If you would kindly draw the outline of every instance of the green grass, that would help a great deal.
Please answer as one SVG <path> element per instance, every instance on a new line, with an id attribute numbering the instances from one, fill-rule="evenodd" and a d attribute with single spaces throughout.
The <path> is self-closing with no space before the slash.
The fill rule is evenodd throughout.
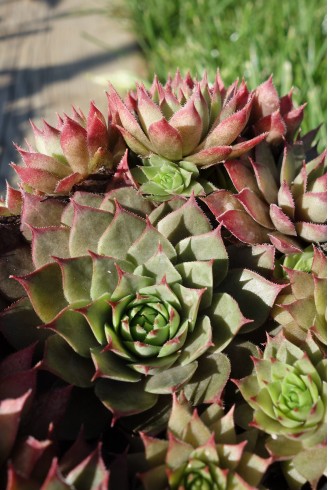
<path id="1" fill-rule="evenodd" d="M 149 68 L 149 79 L 156 73 L 164 82 L 169 72 L 174 73 L 178 66 L 183 73 L 190 70 L 191 74 L 201 76 L 206 69 L 211 80 L 219 66 L 223 80 L 227 84 L 242 76 L 247 80 L 249 88 L 253 88 L 262 82 L 272 73 L 274 77 L 274 82 L 280 95 L 287 93 L 294 86 L 294 99 L 297 105 L 306 101 L 308 105 L 303 126 L 304 131 L 317 126 L 326 120 L 326 3 L 322 0 L 289 0 L 285 2 L 281 0 L 120 0 L 124 5 L 120 10 L 119 15 L 127 18 L 145 55 Z M 321 141 L 325 140 L 326 134 L 323 126 L 321 132 Z"/>

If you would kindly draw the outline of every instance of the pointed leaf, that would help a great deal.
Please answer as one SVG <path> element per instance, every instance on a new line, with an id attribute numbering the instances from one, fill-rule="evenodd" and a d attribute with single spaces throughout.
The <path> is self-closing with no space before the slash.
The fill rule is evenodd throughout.
<path id="1" fill-rule="evenodd" d="M 195 149 L 199 142 L 202 134 L 202 129 L 203 127 L 201 118 L 195 107 L 193 100 L 189 99 L 184 107 L 177 111 L 172 117 L 169 122 L 172 127 L 179 131 L 182 141 L 182 155 L 188 155 Z"/>
<path id="2" fill-rule="evenodd" d="M 159 394 L 171 394 L 175 392 L 180 390 L 191 378 L 195 372 L 198 366 L 197 360 L 192 362 L 186 365 L 182 366 L 173 367 L 157 374 L 148 379 L 145 384 L 145 388 L 146 392 L 150 393 Z"/>
<path id="3" fill-rule="evenodd" d="M 182 139 L 180 135 L 179 131 L 169 124 L 165 118 L 163 118 L 159 121 L 154 123 L 149 126 L 148 131 L 149 137 L 155 152 L 161 155 L 170 160 L 177 161 L 182 159 Z"/>
<path id="4" fill-rule="evenodd" d="M 89 157 L 87 145 L 87 134 L 85 129 L 79 124 L 67 116 L 61 131 L 60 140 L 63 151 L 66 158 L 74 172 L 78 172 L 82 175 L 87 175 L 89 171 L 88 164 L 89 166 Z"/>
<path id="5" fill-rule="evenodd" d="M 239 270 L 235 269 L 230 271 L 230 273 L 220 286 L 221 290 L 230 294 L 237 302 L 244 316 L 254 321 L 248 325 L 243 327 L 243 332 L 250 331 L 262 325 L 267 318 L 270 312 L 276 298 L 279 293 L 285 286 L 276 284 L 264 278 L 258 274 L 247 269 Z"/>
<path id="6" fill-rule="evenodd" d="M 257 244 L 267 243 L 269 240 L 267 233 L 269 231 L 254 221 L 245 211 L 235 210 L 225 212 L 221 215 L 217 217 L 217 220 L 224 226 L 236 237 L 242 242 L 256 245 Z"/>
<path id="7" fill-rule="evenodd" d="M 217 147 L 213 147 L 202 150 L 187 156 L 185 159 L 189 162 L 193 163 L 198 166 L 203 167 L 210 166 L 222 162 L 231 154 L 232 150 L 232 146 L 219 146 Z"/>
<path id="8" fill-rule="evenodd" d="M 32 255 L 34 264 L 36 269 L 54 261 L 53 256 L 65 258 L 69 257 L 69 229 L 65 227 L 49 227 L 45 228 L 32 228 Z"/>
<path id="9" fill-rule="evenodd" d="M 101 401 L 113 414 L 115 420 L 123 416 L 127 416 L 143 412 L 153 407 L 156 403 L 158 398 L 157 395 L 145 391 L 144 384 L 142 383 L 124 383 L 117 381 L 100 379 L 96 381 L 95 393 Z"/>
<path id="10" fill-rule="evenodd" d="M 238 195 L 238 199 L 243 205 L 246 210 L 255 221 L 261 225 L 267 228 L 272 229 L 274 228 L 269 214 L 269 209 L 267 205 L 258 195 L 248 188 L 244 188 Z"/>
<path id="11" fill-rule="evenodd" d="M 192 378 L 184 388 L 184 392 L 188 400 L 190 400 L 194 405 L 198 405 L 202 403 L 212 403 L 219 402 L 222 392 L 229 378 L 231 369 L 229 360 L 223 353 L 214 353 L 202 356 L 199 361 L 199 365 L 197 370 Z"/>
<path id="12" fill-rule="evenodd" d="M 270 204 L 270 216 L 273 223 L 275 227 L 280 233 L 293 236 L 297 235 L 295 227 L 293 223 L 289 217 L 275 204 Z"/>
<path id="13" fill-rule="evenodd" d="M 46 323 L 52 320 L 67 304 L 67 302 L 64 296 L 62 286 L 62 279 L 60 269 L 58 265 L 54 263 L 46 265 L 30 274 L 22 277 L 13 277 L 22 285 L 26 291 L 35 311 L 42 321 Z"/>

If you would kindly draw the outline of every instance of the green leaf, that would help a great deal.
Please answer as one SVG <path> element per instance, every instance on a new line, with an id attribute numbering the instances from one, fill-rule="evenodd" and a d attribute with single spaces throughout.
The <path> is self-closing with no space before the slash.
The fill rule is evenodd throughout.
<path id="1" fill-rule="evenodd" d="M 185 262 L 176 266 L 176 270 L 181 274 L 182 280 L 184 286 L 189 288 L 206 289 L 203 294 L 201 300 L 201 304 L 200 308 L 203 309 L 211 305 L 212 300 L 213 288 L 213 266 L 211 261 L 203 262 L 198 261 L 196 262 Z"/>
<path id="2" fill-rule="evenodd" d="M 205 312 L 209 315 L 211 322 L 214 348 L 222 350 L 227 346 L 245 323 L 247 323 L 247 319 L 241 313 L 238 303 L 227 293 L 219 293 L 213 295 L 213 300 L 210 308 Z"/>
<path id="3" fill-rule="evenodd" d="M 139 364 L 137 361 L 132 364 L 129 364 L 130 368 L 142 374 L 149 375 L 153 375 L 166 369 L 170 368 L 175 362 L 179 356 L 179 352 L 166 357 L 154 359 L 147 360 L 143 360 Z"/>
<path id="4" fill-rule="evenodd" d="M 163 372 L 156 374 L 146 381 L 145 386 L 145 390 L 150 393 L 163 394 L 170 394 L 180 390 L 191 378 L 196 370 L 198 366 L 197 360 L 184 366 L 179 366 L 168 369 Z"/>
<path id="5" fill-rule="evenodd" d="M 91 356 L 95 365 L 96 369 L 95 377 L 99 379 L 99 377 L 112 379 L 117 381 L 130 382 L 134 383 L 140 381 L 141 377 L 138 373 L 134 371 L 120 358 L 116 355 L 109 351 L 104 351 L 102 347 L 97 347 L 92 349 L 91 350 Z"/>
<path id="6" fill-rule="evenodd" d="M 49 227 L 47 228 L 33 229 L 33 244 L 32 249 L 33 261 L 36 268 L 41 267 L 46 264 L 54 261 L 53 256 L 64 258 L 70 257 L 69 250 L 69 228 L 63 227 Z"/>
<path id="7" fill-rule="evenodd" d="M 40 325 L 40 319 L 36 314 L 28 298 L 24 297 L 13 305 L 0 313 L 0 329 L 4 336 L 15 349 L 19 350 L 32 344 L 37 341 L 43 341 L 51 335 L 54 334 L 49 330 L 36 328 Z"/>
<path id="8" fill-rule="evenodd" d="M 101 380 L 96 381 L 95 393 L 101 401 L 113 414 L 115 419 L 116 419 L 122 416 L 127 416 L 143 412 L 153 407 L 157 401 L 157 395 L 145 391 L 144 383 L 125 383 L 117 381 L 100 379 Z"/>
<path id="9" fill-rule="evenodd" d="M 82 255 L 86 255 L 89 250 L 96 253 L 100 239 L 114 217 L 111 213 L 96 209 L 82 206 L 74 203 L 74 217 L 70 235 L 69 245 L 71 257 L 77 257 Z"/>
<path id="10" fill-rule="evenodd" d="M 188 400 L 190 400 L 194 405 L 198 405 L 202 403 L 213 403 L 220 400 L 221 394 L 229 378 L 231 369 L 229 360 L 223 353 L 214 353 L 213 354 L 203 355 L 199 360 L 199 366 L 193 377 L 184 388 L 184 392 Z"/>
<path id="11" fill-rule="evenodd" d="M 127 253 L 127 258 L 134 261 L 137 264 L 143 264 L 149 259 L 157 252 L 159 245 L 161 246 L 165 255 L 171 260 L 176 257 L 176 253 L 174 248 L 172 244 L 155 228 L 148 222 L 146 228 L 143 233 L 137 241 L 132 244 Z"/>
<path id="12" fill-rule="evenodd" d="M 183 239 L 190 236 L 203 234 L 211 231 L 211 226 L 208 220 L 196 203 L 195 198 L 192 196 L 182 207 L 174 211 L 159 221 L 157 227 L 160 233 L 162 233 L 174 246 Z"/>
<path id="13" fill-rule="evenodd" d="M 201 235 L 188 237 L 180 241 L 176 246 L 179 262 L 200 261 L 208 261 L 213 260 L 214 284 L 216 288 L 225 277 L 228 270 L 228 255 L 221 237 L 220 227 L 217 227 L 215 230 Z"/>
<path id="14" fill-rule="evenodd" d="M 100 208 L 114 213 L 115 207 L 114 200 L 117 199 L 121 206 L 132 212 L 137 214 L 142 217 L 146 217 L 148 215 L 152 212 L 153 206 L 150 202 L 145 199 L 132 187 L 121 187 L 123 188 L 118 188 L 111 191 L 105 196 L 108 198 L 104 200 L 100 207 Z"/>
<path id="15" fill-rule="evenodd" d="M 176 294 L 179 299 L 181 306 L 178 310 L 182 319 L 188 319 L 190 323 L 190 330 L 192 331 L 196 322 L 198 313 L 199 307 L 204 290 L 200 289 L 195 289 L 187 288 L 179 284 L 175 284 L 172 288 Z"/>
<path id="16" fill-rule="evenodd" d="M 153 226 L 157 226 L 160 220 L 164 218 L 166 216 L 173 211 L 178 209 L 182 207 L 186 202 L 187 201 L 183 198 L 178 196 L 169 201 L 164 203 L 160 205 L 151 212 L 149 216 L 149 219 Z"/>
<path id="17" fill-rule="evenodd" d="M 67 344 L 67 342 L 58 335 L 54 335 L 47 339 L 43 358 L 41 366 L 42 368 L 50 371 L 68 383 L 82 388 L 86 388 L 92 386 L 91 380 L 94 373 L 94 369 L 90 359 L 86 359 L 75 353 L 73 349 Z"/>
<path id="18" fill-rule="evenodd" d="M 128 273 L 122 273 L 119 279 L 117 286 L 112 294 L 111 301 L 117 301 L 129 295 L 134 295 L 141 292 L 144 288 L 151 286 L 154 282 L 154 280 L 148 277 L 145 277 Z"/>
<path id="19" fill-rule="evenodd" d="M 44 323 L 50 322 L 61 310 L 67 306 L 67 302 L 64 296 L 62 285 L 62 275 L 59 266 L 55 263 L 50 263 L 26 276 L 22 277 L 15 277 L 24 287 L 37 314 Z"/>
<path id="20" fill-rule="evenodd" d="M 286 286 L 273 283 L 256 273 L 246 269 L 236 269 L 230 271 L 227 277 L 220 285 L 220 291 L 228 293 L 236 300 L 244 316 L 254 321 L 243 328 L 242 333 L 246 333 L 255 329 L 262 325 L 266 320 L 270 312 L 278 293 Z"/>
<path id="21" fill-rule="evenodd" d="M 117 265 L 123 270 L 127 272 L 133 272 L 134 268 L 132 264 L 126 261 L 117 259 L 117 260 L 110 257 L 92 254 L 93 266 L 93 271 L 90 292 L 92 300 L 94 300 L 106 293 L 112 293 L 115 289 L 118 283 L 118 274 L 116 266 Z"/>
<path id="22" fill-rule="evenodd" d="M 327 448 L 319 446 L 303 451 L 296 455 L 293 461 L 295 468 L 307 481 L 312 482 L 317 482 L 320 478 L 325 472 L 326 468 L 327 456 Z"/>
<path id="23" fill-rule="evenodd" d="M 85 318 L 78 312 L 67 309 L 52 322 L 45 327 L 50 328 L 60 335 L 77 353 L 84 357 L 90 357 L 90 348 L 97 346 L 97 342 Z"/>
<path id="24" fill-rule="evenodd" d="M 212 344 L 212 329 L 211 324 L 209 318 L 206 316 L 201 319 L 197 320 L 195 327 L 192 333 L 188 336 L 187 340 L 184 345 L 179 359 L 179 364 L 183 366 L 192 362 L 198 358 L 205 353 Z"/>
<path id="25" fill-rule="evenodd" d="M 117 207 L 114 217 L 106 231 L 102 235 L 98 242 L 98 246 L 97 253 L 107 255 L 122 259 L 126 259 L 128 248 L 140 237 L 146 226 L 146 221 L 138 216 L 127 211 L 120 207 Z"/>
<path id="26" fill-rule="evenodd" d="M 103 295 L 98 301 L 96 301 L 82 309 L 80 311 L 84 316 L 88 322 L 93 333 L 98 343 L 102 345 L 106 344 L 105 327 L 106 323 L 110 317 L 111 313 L 111 308 L 108 302 L 110 296 L 108 293 Z"/>
<path id="27" fill-rule="evenodd" d="M 86 301 L 90 301 L 90 293 L 92 274 L 92 260 L 90 256 L 81 257 L 61 260 L 57 260 L 62 272 L 63 280 L 63 288 L 65 297 L 69 304 L 82 300 Z"/>
<path id="28" fill-rule="evenodd" d="M 175 283 L 181 281 L 181 276 L 178 271 L 178 268 L 175 268 L 167 257 L 165 253 L 159 251 L 143 264 L 137 267 L 134 272 L 139 275 L 154 278 L 155 283 L 159 284 L 165 275 L 167 283 L 170 284 Z"/>

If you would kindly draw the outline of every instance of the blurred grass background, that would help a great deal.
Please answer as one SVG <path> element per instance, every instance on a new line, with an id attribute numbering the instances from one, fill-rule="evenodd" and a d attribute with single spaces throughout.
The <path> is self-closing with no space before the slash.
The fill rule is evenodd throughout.
<path id="1" fill-rule="evenodd" d="M 108 15 L 115 15 L 128 21 L 128 25 L 133 31 L 146 59 L 149 70 L 149 80 L 155 72 L 163 82 L 169 72 L 174 73 L 178 66 L 184 75 L 189 69 L 193 76 L 201 76 L 206 68 L 210 81 L 219 67 L 226 86 L 237 78 L 245 77 L 251 90 L 273 74 L 276 87 L 280 95 L 285 95 L 294 86 L 294 100 L 297 105 L 308 102 L 302 127 L 303 132 L 318 126 L 326 120 L 326 2 L 322 0 L 289 0 L 285 2 L 278 0 L 123 0 L 118 3 L 108 0 Z M 326 130 L 324 124 L 320 131 L 321 145 L 326 139 Z"/>

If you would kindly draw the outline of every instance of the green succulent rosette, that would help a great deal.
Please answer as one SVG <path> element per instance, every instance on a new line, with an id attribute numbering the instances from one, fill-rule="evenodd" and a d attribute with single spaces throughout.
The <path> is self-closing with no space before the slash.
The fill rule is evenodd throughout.
<path id="1" fill-rule="evenodd" d="M 305 341 L 308 332 L 311 331 L 314 336 L 321 345 L 327 345 L 327 259 L 323 252 L 315 246 L 311 246 L 304 253 L 288 255 L 283 261 L 282 272 L 290 284 L 277 298 L 272 311 L 272 316 L 277 323 L 281 326 L 286 337 L 293 342 L 299 343 Z"/>
<path id="2" fill-rule="evenodd" d="M 77 192 L 68 204 L 55 199 L 46 200 L 29 194 L 24 195 L 21 230 L 32 243 L 32 256 L 35 270 L 24 276 L 14 276 L 27 295 L 6 310 L 1 316 L 1 328 L 8 340 L 17 348 L 42 336 L 46 338 L 42 366 L 71 384 L 83 387 L 94 387 L 97 395 L 117 418 L 148 411 L 164 398 L 182 389 L 193 404 L 206 403 L 218 399 L 229 377 L 231 363 L 222 351 L 240 331 L 256 328 L 265 321 L 277 295 L 282 287 L 247 269 L 239 268 L 229 270 L 228 255 L 220 234 L 220 226 L 214 230 L 192 196 L 188 199 L 177 198 L 154 209 L 131 186 L 113 190 L 105 195 Z"/>
<path id="3" fill-rule="evenodd" d="M 161 202 L 168 200 L 177 195 L 188 196 L 192 194 L 196 196 L 200 195 L 204 196 L 215 190 L 215 186 L 204 179 L 199 178 L 199 170 L 195 164 L 187 161 L 182 161 L 177 164 L 157 155 L 150 156 L 150 158 L 141 160 L 144 165 L 129 169 L 134 180 L 139 187 L 139 191 L 147 196 L 154 201 Z"/>
<path id="4" fill-rule="evenodd" d="M 174 396 L 172 408 L 168 424 L 166 439 L 159 439 L 140 433 L 145 451 L 131 455 L 131 470 L 138 469 L 142 487 L 146 490 L 151 490 L 155 488 L 159 490 L 195 490 L 199 489 L 210 490 L 254 489 L 262 488 L 260 484 L 262 478 L 271 461 L 271 457 L 263 458 L 250 451 L 245 440 L 241 440 L 236 434 L 234 423 L 233 408 L 225 414 L 223 408 L 217 403 L 211 405 L 199 415 L 196 409 L 193 413 L 184 396 Z"/>
<path id="5" fill-rule="evenodd" d="M 326 406 L 327 402 L 326 373 L 326 360 L 309 332 L 305 343 L 299 348 L 290 342 L 281 334 L 269 339 L 263 352 L 260 352 L 258 357 L 254 357 L 254 370 L 252 374 L 236 382 L 241 393 L 249 406 L 254 410 L 252 425 L 268 434 L 267 448 L 276 459 L 283 461 L 286 476 L 292 488 L 300 488 L 308 480 L 313 486 L 320 478 L 325 471 L 326 453 Z"/>

